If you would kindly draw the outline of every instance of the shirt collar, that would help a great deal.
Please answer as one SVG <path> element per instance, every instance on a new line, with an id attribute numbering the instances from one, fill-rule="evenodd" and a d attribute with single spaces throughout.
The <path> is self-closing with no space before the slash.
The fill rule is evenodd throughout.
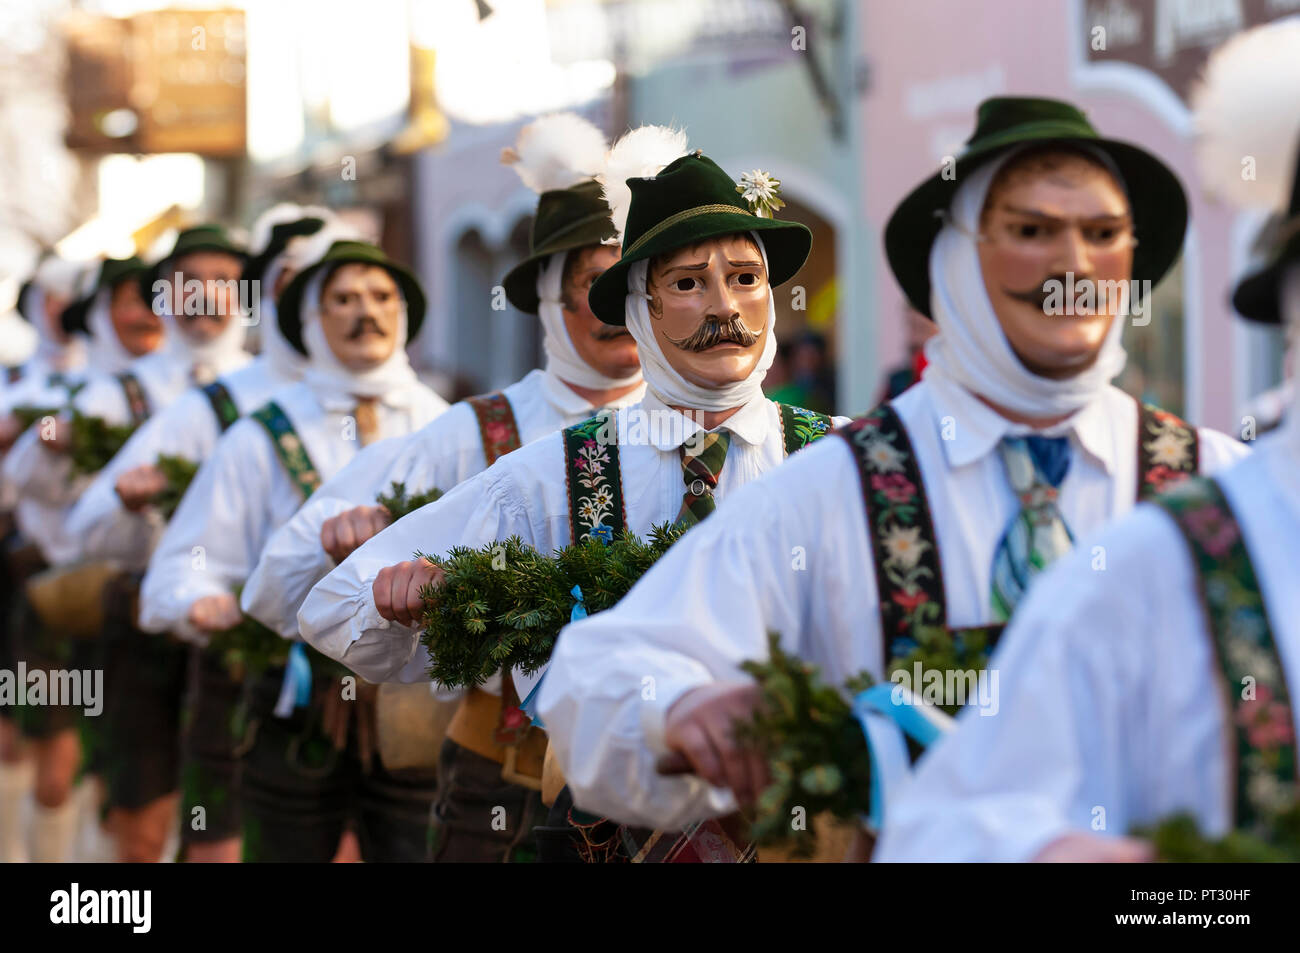
<path id="1" fill-rule="evenodd" d="M 674 451 L 692 435 L 703 429 L 692 419 L 670 407 L 648 390 L 636 409 L 647 414 L 650 422 L 647 428 L 649 442 L 659 450 Z M 769 399 L 760 395 L 749 401 L 711 432 L 726 429 L 735 438 L 752 445 L 761 445 L 778 424 Z M 673 420 L 670 425 L 654 424 L 656 418 L 661 421 Z"/>
<path id="2" fill-rule="evenodd" d="M 549 370 L 536 370 L 532 373 L 540 375 L 540 385 L 543 398 L 563 417 L 567 417 L 589 413 L 595 409 L 587 399 L 576 392 L 553 372 Z M 602 405 L 613 408 L 621 408 L 639 402 L 645 392 L 644 382 L 638 387 L 623 396 Z"/>
<path id="3" fill-rule="evenodd" d="M 1007 420 L 972 393 L 931 365 L 926 371 L 925 379 L 932 389 L 936 428 L 944 435 L 942 444 L 949 467 L 957 468 L 973 462 L 993 452 L 1004 437 L 1034 434 L 1049 437 L 1074 435 L 1078 446 L 1101 465 L 1108 475 L 1114 474 L 1117 461 L 1112 422 L 1104 399 L 1100 395 L 1065 420 L 1047 428 L 1037 429 Z M 951 431 L 951 439 L 945 433 L 945 417 L 957 422 Z"/>

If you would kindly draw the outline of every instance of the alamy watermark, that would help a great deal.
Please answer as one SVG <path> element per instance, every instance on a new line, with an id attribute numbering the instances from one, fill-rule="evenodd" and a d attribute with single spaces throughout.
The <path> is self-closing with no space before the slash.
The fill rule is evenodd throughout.
<path id="1" fill-rule="evenodd" d="M 1053 277 L 1043 282 L 1041 307 L 1044 314 L 1051 316 L 1072 316 L 1080 314 L 1112 313 L 1119 317 L 1132 317 L 1132 326 L 1143 327 L 1150 323 L 1152 284 L 1150 280 L 1102 280 L 1087 278 L 1076 278 L 1073 272 L 1066 272 L 1062 278 Z"/>
<path id="2" fill-rule="evenodd" d="M 87 717 L 97 717 L 103 710 L 103 669 L 66 670 L 28 669 L 25 661 L 18 661 L 17 670 L 0 669 L 0 707 L 45 706 L 81 707 Z"/>
<path id="3" fill-rule="evenodd" d="M 993 716 L 999 712 L 999 678 L 997 669 L 942 669 L 925 667 L 917 660 L 910 669 L 898 668 L 891 673 L 890 678 L 895 687 L 890 695 L 894 705 L 907 704 L 903 689 L 911 692 L 913 699 L 935 707 L 976 706 L 982 716 Z"/>

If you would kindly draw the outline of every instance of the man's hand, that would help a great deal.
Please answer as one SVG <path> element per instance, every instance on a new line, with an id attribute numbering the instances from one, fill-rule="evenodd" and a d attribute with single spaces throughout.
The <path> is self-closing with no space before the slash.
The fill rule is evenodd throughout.
<path id="1" fill-rule="evenodd" d="M 22 433 L 22 423 L 16 415 L 7 414 L 0 418 L 0 452 L 7 451 Z"/>
<path id="2" fill-rule="evenodd" d="M 197 628 L 206 632 L 217 632 L 232 628 L 242 620 L 243 616 L 238 602 L 233 594 L 225 593 L 217 595 L 206 596 L 197 600 L 191 605 L 188 616 L 188 621 Z"/>
<path id="3" fill-rule="evenodd" d="M 730 682 L 712 684 L 691 690 L 680 697 L 668 710 L 665 722 L 665 741 L 668 747 L 683 754 L 690 762 L 694 774 L 714 786 L 731 789 L 739 805 L 751 805 L 770 782 L 766 761 L 759 752 L 740 744 L 735 737 L 736 722 L 750 722 L 761 701 L 761 691 L 754 682 Z"/>
<path id="4" fill-rule="evenodd" d="M 137 512 L 153 502 L 167 487 L 167 478 L 159 468 L 151 464 L 144 464 L 126 471 L 119 476 L 115 485 L 115 489 L 125 508 L 132 512 Z"/>
<path id="5" fill-rule="evenodd" d="M 1036 862 L 1106 863 L 1138 863 L 1155 862 L 1154 846 L 1146 841 L 1125 837 L 1111 837 L 1079 832 L 1065 835 L 1054 840 L 1041 850 L 1032 860 Z"/>
<path id="6" fill-rule="evenodd" d="M 391 516 L 386 508 L 377 506 L 359 506 L 326 520 L 322 527 L 321 536 L 322 547 L 336 563 L 340 563 L 363 543 L 383 530 L 391 521 Z"/>
<path id="7" fill-rule="evenodd" d="M 423 586 L 440 581 L 444 575 L 442 569 L 422 559 L 399 563 L 382 569 L 377 576 L 372 588 L 376 609 L 383 618 L 408 626 L 415 625 L 423 614 L 424 604 L 418 592 Z"/>

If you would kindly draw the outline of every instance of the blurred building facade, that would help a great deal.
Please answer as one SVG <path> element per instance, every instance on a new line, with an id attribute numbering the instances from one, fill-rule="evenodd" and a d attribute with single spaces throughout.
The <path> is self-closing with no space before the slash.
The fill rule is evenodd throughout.
<path id="1" fill-rule="evenodd" d="M 534 197 L 498 159 L 526 121 L 547 110 L 576 108 L 614 137 L 632 124 L 673 123 L 734 176 L 756 167 L 781 178 L 784 216 L 806 223 L 815 234 L 812 256 L 796 280 L 778 291 L 778 338 L 784 342 L 824 341 L 837 412 L 860 413 L 877 401 L 888 374 L 906 360 L 907 322 L 903 299 L 885 263 L 880 234 L 895 203 L 946 156 L 958 153 L 980 99 L 997 93 L 1061 96 L 1079 103 L 1104 133 L 1137 141 L 1165 157 L 1188 185 L 1193 221 L 1182 263 L 1158 290 L 1151 325 L 1127 330 L 1130 363 L 1123 386 L 1205 423 L 1236 430 L 1238 409 L 1281 375 L 1281 339 L 1233 320 L 1226 298 L 1235 276 L 1247 267 L 1257 216 L 1236 213 L 1202 195 L 1194 165 L 1186 88 L 1210 49 L 1238 29 L 1300 11 L 1300 0 L 999 0 L 997 5 L 945 0 L 369 0 L 362 16 L 352 0 L 32 0 L 26 10 L 4 5 L 0 157 L 6 179 L 34 184 L 6 198 L 0 229 L 0 278 L 11 284 L 44 243 L 83 257 L 141 245 L 186 218 L 211 216 L 245 224 L 275 201 L 325 202 L 341 210 L 394 255 L 411 261 L 428 285 L 432 313 L 412 354 L 458 393 L 500 387 L 541 361 L 538 323 L 514 312 L 499 292 L 500 277 L 526 252 Z M 1105 49 L 1093 49 L 1098 26 L 1106 33 Z M 112 108 L 119 83 L 127 109 Z"/>

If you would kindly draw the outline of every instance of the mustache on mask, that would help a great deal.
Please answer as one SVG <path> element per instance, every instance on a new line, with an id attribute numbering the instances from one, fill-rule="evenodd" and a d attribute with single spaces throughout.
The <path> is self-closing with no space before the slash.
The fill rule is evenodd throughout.
<path id="1" fill-rule="evenodd" d="M 1064 273 L 1047 277 L 1038 285 L 1022 291 L 1018 291 L 1005 288 L 1002 289 L 1004 294 L 1013 299 L 1032 305 L 1040 310 L 1044 310 L 1044 305 L 1052 293 L 1048 289 L 1054 287 L 1058 289 L 1067 285 L 1067 277 Z M 1073 282 L 1077 287 L 1081 282 L 1092 280 L 1088 279 L 1073 278 Z M 1059 294 L 1059 290 L 1055 293 Z"/>
<path id="2" fill-rule="evenodd" d="M 756 343 L 761 333 L 753 331 L 744 325 L 739 316 L 734 316 L 724 321 L 714 316 L 707 316 L 702 324 L 691 334 L 679 340 L 668 337 L 670 342 L 684 351 L 693 352 L 700 352 L 722 343 L 734 343 L 747 348 Z"/>
<path id="3" fill-rule="evenodd" d="M 383 329 L 376 320 L 368 316 L 361 316 L 355 323 L 347 336 L 347 340 L 357 340 L 369 331 L 383 337 L 387 336 Z"/>
<path id="4" fill-rule="evenodd" d="M 596 340 L 600 341 L 609 340 L 621 337 L 630 336 L 630 334 L 625 327 L 612 325 L 602 325 L 591 332 L 591 336 Z"/>

